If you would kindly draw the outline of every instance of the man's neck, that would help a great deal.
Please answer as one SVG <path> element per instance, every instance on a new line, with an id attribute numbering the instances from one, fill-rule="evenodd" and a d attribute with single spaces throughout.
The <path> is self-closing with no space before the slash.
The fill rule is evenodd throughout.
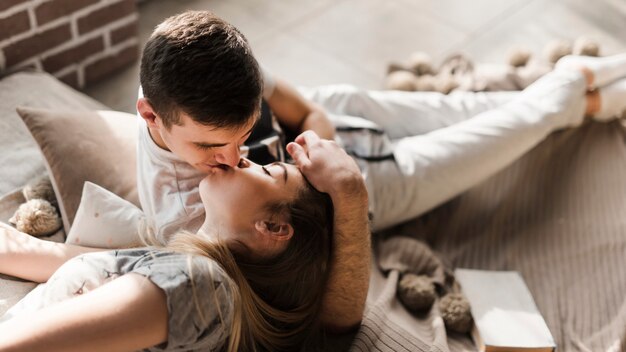
<path id="1" fill-rule="evenodd" d="M 154 143 L 163 150 L 170 151 L 169 149 L 165 144 L 160 134 L 156 129 L 151 128 L 147 125 L 149 135 Z"/>

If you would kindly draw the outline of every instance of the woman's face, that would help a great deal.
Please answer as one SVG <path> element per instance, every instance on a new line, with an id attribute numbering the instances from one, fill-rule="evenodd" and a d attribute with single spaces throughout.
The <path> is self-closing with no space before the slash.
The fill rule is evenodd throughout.
<path id="1" fill-rule="evenodd" d="M 283 163 L 274 163 L 263 166 L 254 163 L 246 159 L 242 159 L 236 167 L 215 169 L 200 182 L 200 195 L 204 204 L 206 213 L 206 219 L 201 231 L 212 238 L 224 241 L 231 249 L 239 251 L 251 258 L 263 258 L 280 253 L 286 248 L 288 241 L 277 240 L 276 236 L 266 236 L 263 231 L 259 231 L 259 224 L 269 224 L 270 228 L 281 220 L 272 216 L 268 209 L 268 204 L 281 203 L 288 203 L 294 200 L 301 188 L 305 186 L 303 176 L 295 166 Z"/>

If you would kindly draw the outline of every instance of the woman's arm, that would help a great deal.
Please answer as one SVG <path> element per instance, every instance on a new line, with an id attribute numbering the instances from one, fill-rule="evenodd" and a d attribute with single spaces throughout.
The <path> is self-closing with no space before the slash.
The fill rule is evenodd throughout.
<path id="1" fill-rule="evenodd" d="M 156 345 L 166 341 L 168 330 L 167 326 L 168 316 L 167 305 L 165 293 L 148 279 L 138 274 L 127 274 L 81 296 L 67 300 L 25 316 L 19 316 L 0 325 L 0 352 L 11 351 L 53 352 L 90 351 L 132 351 Z"/>
<path id="2" fill-rule="evenodd" d="M 6 274 L 37 282 L 45 282 L 64 263 L 68 260 L 83 253 L 98 251 L 103 251 L 104 249 L 91 248 L 65 244 L 42 240 L 23 233 L 5 224 L 0 223 L 0 273 Z"/>
<path id="3" fill-rule="evenodd" d="M 267 101 L 268 104 L 280 123 L 288 128 L 296 134 L 300 133 L 307 130 L 312 130 L 318 134 L 321 138 L 328 139 L 334 139 L 335 129 L 323 109 L 317 105 L 307 100 L 298 93 L 296 89 L 283 80 L 276 79 L 276 84 L 271 96 Z"/>

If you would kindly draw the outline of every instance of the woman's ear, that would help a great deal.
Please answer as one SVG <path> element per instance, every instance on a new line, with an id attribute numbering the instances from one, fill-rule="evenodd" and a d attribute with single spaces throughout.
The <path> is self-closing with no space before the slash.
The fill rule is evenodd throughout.
<path id="1" fill-rule="evenodd" d="M 288 223 L 284 222 L 273 222 L 262 220 L 255 222 L 255 228 L 257 232 L 261 234 L 267 238 L 280 241 L 289 240 L 293 235 L 294 231 L 292 225 Z"/>

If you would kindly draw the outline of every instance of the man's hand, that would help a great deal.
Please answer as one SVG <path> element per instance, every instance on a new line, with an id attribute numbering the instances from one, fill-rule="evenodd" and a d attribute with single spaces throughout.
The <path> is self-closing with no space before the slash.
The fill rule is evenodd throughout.
<path id="1" fill-rule="evenodd" d="M 333 199 L 347 195 L 352 197 L 367 194 L 361 173 L 355 161 L 334 141 L 322 139 L 314 132 L 309 130 L 304 132 L 297 137 L 294 142 L 287 144 L 287 150 L 294 160 L 296 165 L 312 185 L 321 192 L 328 193 Z"/>
<path id="2" fill-rule="evenodd" d="M 330 195 L 334 208 L 334 232 L 329 275 L 322 303 L 321 321 L 327 330 L 338 333 L 345 332 L 358 327 L 363 315 L 368 289 L 371 257 L 370 236 L 368 220 L 368 204 L 367 191 L 359 169 L 354 160 L 333 141 L 320 139 L 314 131 L 306 131 L 296 138 L 295 143 L 291 143 L 286 147 L 299 169 L 315 188 Z"/>

